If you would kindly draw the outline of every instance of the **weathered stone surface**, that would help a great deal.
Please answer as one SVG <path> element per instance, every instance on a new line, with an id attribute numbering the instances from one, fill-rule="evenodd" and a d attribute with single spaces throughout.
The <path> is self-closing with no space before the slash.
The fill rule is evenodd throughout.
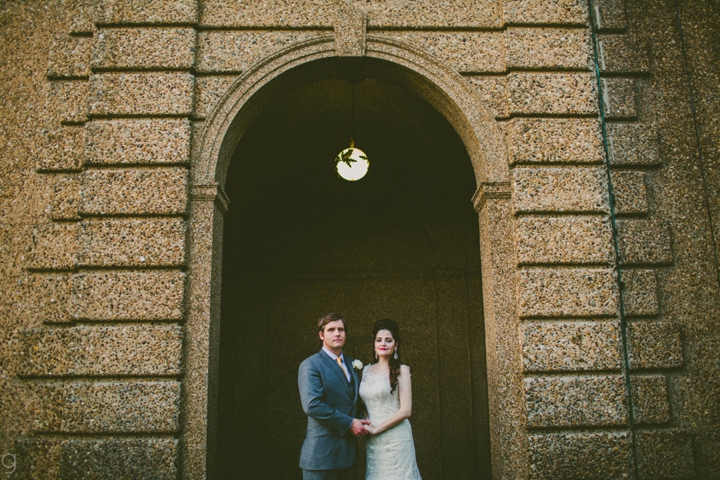
<path id="1" fill-rule="evenodd" d="M 661 375 L 654 375 L 642 376 L 636 375 L 631 378 L 633 414 L 635 422 L 639 425 L 646 424 L 660 424 L 668 422 L 670 418 L 670 414 L 667 393 L 667 385 L 665 376 Z"/>
<path id="2" fill-rule="evenodd" d="M 647 189 L 645 181 L 645 175 L 643 172 L 623 171 L 612 171 L 611 175 L 613 195 L 613 204 L 615 213 L 619 215 L 644 214 L 648 212 L 648 208 Z"/>
<path id="3" fill-rule="evenodd" d="M 649 69 L 649 57 L 647 47 L 637 38 L 627 35 L 603 35 L 598 40 L 598 44 L 600 67 L 603 72 L 611 72 L 615 73 L 624 72 L 647 72 Z"/>
<path id="4" fill-rule="evenodd" d="M 600 125 L 596 119 L 554 119 L 516 118 L 508 122 L 508 141 L 511 164 L 522 163 L 562 162 L 585 163 L 600 163 L 604 161 L 604 153 Z"/>
<path id="5" fill-rule="evenodd" d="M 350 5 L 344 8 L 339 8 L 335 16 L 333 24 L 334 44 L 336 55 L 342 57 L 360 57 L 364 56 L 366 52 L 367 32 L 367 15 L 358 9 Z"/>
<path id="6" fill-rule="evenodd" d="M 193 67 L 195 58 L 194 52 L 196 31 L 191 28 L 124 28 L 120 29 L 101 29 L 98 33 L 98 39 L 93 48 L 92 52 L 91 65 L 94 70 L 123 68 L 130 69 L 189 69 Z"/>
<path id="7" fill-rule="evenodd" d="M 129 433 L 134 432 L 177 432 L 179 425 L 180 383 L 175 381 L 155 381 L 125 382 L 113 381 L 111 382 L 83 382 L 38 384 L 33 386 L 35 393 L 35 410 L 34 426 L 36 430 L 54 432 L 98 433 L 103 432 Z"/>
<path id="8" fill-rule="evenodd" d="M 607 179 L 606 174 L 603 168 L 551 167 L 516 168 L 512 171 L 513 189 L 513 202 L 516 212 L 574 212 L 581 213 L 608 212 Z"/>
<path id="9" fill-rule="evenodd" d="M 522 114 L 593 114 L 597 112 L 597 89 L 593 75 L 589 73 L 512 73 L 508 75 L 508 90 L 509 106 L 511 113 Z"/>
<path id="10" fill-rule="evenodd" d="M 78 212 L 80 193 L 80 186 L 78 174 L 60 174 L 51 176 L 50 182 L 52 190 L 51 194 L 52 198 L 50 208 L 50 217 L 55 220 L 79 220 Z"/>
<path id="11" fill-rule="evenodd" d="M 673 257 L 672 252 L 669 226 L 664 222 L 658 220 L 636 219 L 629 219 L 625 220 L 618 220 L 616 224 L 618 237 L 619 257 L 620 263 L 625 265 L 648 264 L 667 264 L 672 263 Z"/>
<path id="12" fill-rule="evenodd" d="M 622 78 L 613 77 L 601 79 L 602 83 L 602 91 L 603 105 L 605 116 L 608 120 L 633 119 L 637 117 L 637 106 L 635 80 L 631 78 Z"/>
<path id="13" fill-rule="evenodd" d="M 627 330 L 628 356 L 631 369 L 649 369 L 672 368 L 682 366 L 683 362 L 682 342 L 679 328 L 670 322 L 660 321 L 636 321 L 628 324 Z"/>
<path id="14" fill-rule="evenodd" d="M 42 328 L 23 332 L 23 352 L 19 374 L 23 376 L 124 376 L 179 375 L 181 371 L 182 331 L 180 327 L 169 325 L 153 326 Z"/>
<path id="15" fill-rule="evenodd" d="M 155 25 L 166 24 L 176 25 L 181 24 L 195 24 L 198 20 L 198 2 L 191 0 L 105 0 L 97 10 L 96 22 L 100 24 L 151 24 Z"/>
<path id="16" fill-rule="evenodd" d="M 70 319 L 69 314 L 70 292 L 70 280 L 69 275 L 47 274 L 33 274 L 25 281 L 26 292 L 26 296 L 28 303 L 28 308 L 27 315 L 34 317 L 37 321 L 50 323 L 59 322 L 68 322 Z"/>
<path id="17" fill-rule="evenodd" d="M 84 173 L 81 194 L 81 213 L 87 215 L 137 215 L 141 214 L 178 215 L 186 213 L 188 186 L 188 171 L 183 168 L 151 168 L 153 169 L 89 170 Z"/>
<path id="18" fill-rule="evenodd" d="M 191 74 L 179 73 L 109 73 L 90 76 L 90 89 L 88 105 L 91 114 L 100 116 L 113 115 L 191 115 L 193 100 L 194 78 Z"/>
<path id="19" fill-rule="evenodd" d="M 497 118 L 506 118 L 509 114 L 507 102 L 506 76 L 476 75 L 469 75 L 465 77 L 477 90 L 484 104 L 492 113 Z"/>
<path id="20" fill-rule="evenodd" d="M 617 310 L 617 285 L 612 271 L 607 269 L 566 269 L 533 268 L 520 270 L 519 275 L 518 310 L 521 317 L 555 317 L 559 316 L 588 317 L 600 315 L 615 315 Z"/>
<path id="21" fill-rule="evenodd" d="M 144 272 L 111 272 L 81 273 L 72 277 L 72 288 L 71 311 L 72 318 L 78 320 L 103 321 L 127 321 L 182 320 L 184 313 L 184 305 L 183 301 L 186 278 L 184 273 L 176 271 L 146 271 Z"/>
<path id="22" fill-rule="evenodd" d="M 691 438 L 685 433 L 678 430 L 661 430 L 657 431 L 643 431 L 637 432 L 638 457 L 638 468 L 641 480 L 663 479 L 683 480 L 696 478 L 693 456 L 693 447 Z"/>
<path id="23" fill-rule="evenodd" d="M 82 168 L 84 137 L 85 133 L 83 128 L 72 126 L 65 126 L 58 130 L 45 135 L 45 141 L 40 150 L 37 161 L 36 169 L 39 171 L 76 171 Z"/>
<path id="24" fill-rule="evenodd" d="M 70 439 L 25 439 L 17 444 L 17 456 L 23 460 L 18 463 L 17 478 L 68 478 L 81 479 L 104 478 L 141 478 L 157 480 L 173 480 L 177 479 L 179 440 L 173 438 L 74 438 Z"/>
<path id="25" fill-rule="evenodd" d="M 576 0 L 558 0 L 547 2 L 529 2 L 525 0 L 507 0 L 503 2 L 504 12 L 504 19 L 506 24 L 546 24 L 569 25 L 586 25 L 588 16 L 587 3 Z"/>
<path id="26" fill-rule="evenodd" d="M 591 65 L 591 58 L 592 48 L 590 36 L 588 30 L 546 28 L 508 28 L 505 32 L 504 36 L 506 47 L 506 62 L 509 69 L 589 69 Z"/>
<path id="27" fill-rule="evenodd" d="M 623 378 L 619 376 L 544 377 L 528 378 L 524 379 L 526 408 L 528 415 L 528 426 L 535 427 L 623 426 L 629 423 L 629 413 L 627 407 L 627 395 Z"/>
<path id="28" fill-rule="evenodd" d="M 610 124 L 607 131 L 610 162 L 614 165 L 621 166 L 637 165 L 640 166 L 651 166 L 661 163 L 659 147 L 659 140 L 657 131 L 653 126 L 642 124 Z"/>
<path id="29" fill-rule="evenodd" d="M 78 259 L 79 264 L 85 266 L 179 266 L 185 263 L 186 226 L 184 220 L 177 218 L 155 218 L 153 219 L 121 219 L 83 222 L 78 241 L 80 248 Z"/>
<path id="30" fill-rule="evenodd" d="M 632 436 L 630 432 L 580 432 L 576 433 L 549 433 L 529 435 L 530 459 L 531 464 L 530 479 L 589 479 L 598 480 L 632 478 L 633 470 Z"/>
<path id="31" fill-rule="evenodd" d="M 622 270 L 622 277 L 624 296 L 624 308 L 626 315 L 635 316 L 659 315 L 659 307 L 657 289 L 657 278 L 655 270 Z"/>
<path id="32" fill-rule="evenodd" d="M 505 72 L 505 60 L 504 44 L 502 34 L 492 32 L 441 32 L 383 31 L 376 34 L 410 45 L 436 57 L 454 69 L 461 72 Z"/>
<path id="33" fill-rule="evenodd" d="M 152 120 L 131 120 L 97 121 L 90 122 L 86 125 L 87 141 L 85 148 L 85 162 L 90 165 L 97 164 L 107 165 L 120 164 L 188 164 L 190 154 L 191 128 L 189 120 L 163 119 Z"/>
<path id="34" fill-rule="evenodd" d="M 517 226 L 516 230 L 518 250 L 518 264 L 580 264 L 584 263 L 607 264 L 611 261 L 614 255 L 612 247 L 612 237 L 609 219 L 601 217 L 522 217 L 517 220 Z"/>
<path id="35" fill-rule="evenodd" d="M 51 46 L 50 52 L 48 56 L 48 65 L 47 76 L 51 78 L 69 78 L 88 77 L 90 74 L 90 50 L 92 43 L 92 39 L 88 37 L 68 36 L 66 33 L 57 37 Z"/>
<path id="36" fill-rule="evenodd" d="M 221 99 L 222 97 L 236 80 L 235 76 L 203 76 L 196 79 L 196 86 L 194 114 L 194 118 L 206 118 Z"/>
<path id="37" fill-rule="evenodd" d="M 624 0 L 597 0 L 594 2 L 595 12 L 595 19 L 597 28 L 605 31 L 610 30 L 620 30 L 625 29 L 627 25 L 626 18 Z"/>
<path id="38" fill-rule="evenodd" d="M 77 242 L 77 223 L 52 223 L 48 224 L 40 224 L 33 228 L 32 246 L 27 267 L 31 269 L 46 270 L 71 269 L 75 267 L 78 249 Z"/>
<path id="39" fill-rule="evenodd" d="M 521 326 L 523 361 L 524 371 L 531 372 L 598 370 L 619 370 L 621 366 L 619 323 L 606 321 L 591 322 L 524 322 Z"/>
<path id="40" fill-rule="evenodd" d="M 56 120 L 62 123 L 78 123 L 86 121 L 88 112 L 87 104 L 88 100 L 88 82 L 84 80 L 59 80 L 50 82 L 49 94 L 50 104 L 50 109 L 56 113 Z"/>
<path id="41" fill-rule="evenodd" d="M 241 73 L 245 71 L 254 64 L 274 53 L 296 43 L 329 34 L 323 31 L 235 31 L 215 30 L 200 33 L 198 40 L 198 61 L 197 70 L 202 73 L 225 72 Z"/>
<path id="42" fill-rule="evenodd" d="M 96 10 L 98 7 L 98 2 L 91 0 L 77 0 L 75 3 L 71 20 L 70 33 L 74 35 L 88 35 L 93 34 L 95 29 L 94 18 L 96 18 Z"/>

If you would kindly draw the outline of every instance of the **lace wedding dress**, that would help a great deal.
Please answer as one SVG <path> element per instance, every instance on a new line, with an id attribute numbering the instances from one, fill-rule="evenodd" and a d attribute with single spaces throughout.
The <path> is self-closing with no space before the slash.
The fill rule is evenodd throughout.
<path id="1" fill-rule="evenodd" d="M 402 422 L 380 434 L 366 436 L 367 465 L 366 472 L 366 480 L 422 480 L 417 465 L 411 427 L 408 419 L 404 419 Z M 359 392 L 365 404 L 372 425 L 379 425 L 400 409 L 400 402 L 397 387 L 391 395 L 389 377 L 387 372 L 376 374 L 370 372 L 367 365 L 363 371 Z"/>

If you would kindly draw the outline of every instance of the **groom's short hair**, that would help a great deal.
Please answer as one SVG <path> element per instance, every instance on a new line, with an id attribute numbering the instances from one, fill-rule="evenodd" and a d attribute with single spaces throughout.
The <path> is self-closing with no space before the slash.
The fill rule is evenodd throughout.
<path id="1" fill-rule="evenodd" d="M 318 332 L 323 332 L 326 325 L 334 321 L 341 320 L 346 330 L 347 330 L 346 322 L 344 318 L 339 314 L 335 312 L 331 312 L 321 317 L 318 321 Z"/>

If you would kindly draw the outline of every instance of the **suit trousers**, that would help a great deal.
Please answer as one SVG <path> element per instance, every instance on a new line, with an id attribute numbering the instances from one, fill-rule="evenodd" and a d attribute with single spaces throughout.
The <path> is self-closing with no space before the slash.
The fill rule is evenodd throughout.
<path id="1" fill-rule="evenodd" d="M 302 470 L 303 474 L 303 480 L 355 480 L 355 463 L 351 467 L 344 469 L 322 470 Z"/>

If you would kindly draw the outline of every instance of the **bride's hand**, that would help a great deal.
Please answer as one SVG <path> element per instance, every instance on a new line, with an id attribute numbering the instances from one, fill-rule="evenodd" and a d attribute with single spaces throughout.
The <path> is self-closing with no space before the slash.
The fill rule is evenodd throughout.
<path id="1" fill-rule="evenodd" d="M 376 431 L 376 427 L 371 424 L 369 424 L 365 426 L 367 430 L 370 435 L 374 435 Z"/>

